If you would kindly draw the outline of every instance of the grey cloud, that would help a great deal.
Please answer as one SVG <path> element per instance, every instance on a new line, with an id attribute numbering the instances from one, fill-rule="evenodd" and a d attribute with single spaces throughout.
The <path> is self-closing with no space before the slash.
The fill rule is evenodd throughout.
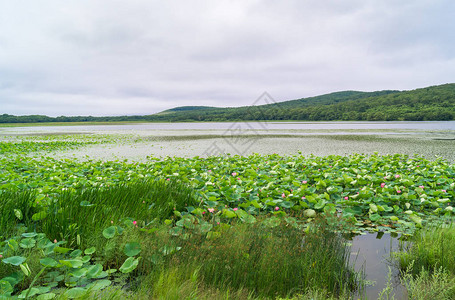
<path id="1" fill-rule="evenodd" d="M 124 1 L 48 1 L 36 3 L 6 2 L 0 12 L 0 113 L 64 115 L 110 115 L 151 113 L 181 105 L 241 106 L 251 104 L 262 92 L 267 91 L 277 100 L 287 100 L 342 90 L 409 89 L 452 81 L 455 77 L 454 52 L 454 20 L 455 3 L 449 0 L 428 1 L 424 0 L 380 1 L 349 0 L 345 1 L 292 0 L 284 1 L 151 1 L 142 0 Z"/>

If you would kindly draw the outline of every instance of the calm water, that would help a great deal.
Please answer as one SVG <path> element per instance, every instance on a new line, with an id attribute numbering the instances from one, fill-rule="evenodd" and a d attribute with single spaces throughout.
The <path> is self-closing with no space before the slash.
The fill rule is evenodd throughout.
<path id="1" fill-rule="evenodd" d="M 224 122 L 202 123 L 142 123 L 134 124 L 112 125 L 48 126 L 21 127 L 7 128 L 0 128 L 0 131 L 7 132 L 98 132 L 121 131 L 165 130 L 228 130 L 240 127 L 245 130 L 350 130 L 399 130 L 422 131 L 430 131 L 434 130 L 443 131 L 455 131 L 455 121 L 439 121 L 417 122 L 262 122 L 250 121 L 248 122 Z"/>
<path id="2" fill-rule="evenodd" d="M 374 285 L 370 285 L 366 287 L 366 293 L 367 299 L 377 299 L 380 292 L 385 288 L 390 266 L 392 274 L 392 281 L 394 293 L 397 300 L 405 298 L 403 294 L 404 289 L 399 283 L 399 279 L 398 277 L 399 271 L 390 265 L 390 254 L 398 249 L 399 242 L 397 238 L 393 238 L 390 234 L 376 233 L 371 233 L 369 234 L 356 236 L 352 239 L 351 256 L 351 260 L 355 265 L 356 269 L 359 270 L 363 265 L 366 275 L 366 280 L 374 282 Z"/>
<path id="3" fill-rule="evenodd" d="M 17 135 L 80 134 L 128 135 L 140 138 L 135 142 L 128 142 L 132 139 L 119 139 L 117 143 L 97 145 L 60 153 L 56 156 L 81 158 L 87 156 L 93 159 L 113 160 L 118 159 L 125 159 L 139 161 L 145 160 L 147 156 L 163 157 L 168 156 L 190 157 L 229 154 L 249 155 L 254 153 L 267 154 L 277 153 L 283 155 L 293 155 L 298 154 L 323 156 L 332 155 L 348 155 L 354 153 L 372 154 L 376 152 L 383 155 L 398 153 L 411 155 L 418 154 L 430 159 L 441 156 L 450 162 L 455 162 L 455 120 L 445 122 L 284 122 L 192 123 L 150 123 L 111 125 L 69 126 L 49 126 L 0 128 L 0 137 L 8 139 L 8 135 Z"/>

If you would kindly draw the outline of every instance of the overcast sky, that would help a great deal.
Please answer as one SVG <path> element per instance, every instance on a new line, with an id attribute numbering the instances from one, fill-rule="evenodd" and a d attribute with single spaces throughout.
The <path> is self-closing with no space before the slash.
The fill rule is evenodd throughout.
<path id="1" fill-rule="evenodd" d="M 389 89 L 407 90 L 455 81 L 455 0 L 331 0 L 259 1 L 237 0 L 224 1 L 76 0 L 28 0 L 0 0 L 0 114 L 89 115 L 116 115 L 149 114 L 182 105 L 235 106 L 250 105 L 266 90 L 277 102 L 344 90 L 371 91 Z"/>

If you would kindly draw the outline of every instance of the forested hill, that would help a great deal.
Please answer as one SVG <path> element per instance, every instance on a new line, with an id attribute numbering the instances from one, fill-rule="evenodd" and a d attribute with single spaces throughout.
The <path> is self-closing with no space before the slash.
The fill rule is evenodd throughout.
<path id="1" fill-rule="evenodd" d="M 195 111 L 175 112 L 171 114 L 152 116 L 154 120 L 167 121 L 218 121 L 251 120 L 304 120 L 308 121 L 353 120 L 385 121 L 406 120 L 414 121 L 431 120 L 455 120 L 455 84 L 446 84 L 408 91 L 389 91 L 367 92 L 347 91 L 328 94 L 320 96 L 251 107 L 204 109 Z"/>
<path id="2" fill-rule="evenodd" d="M 455 120 L 455 84 L 447 84 L 408 91 L 389 91 L 367 92 L 349 91 L 339 92 L 318 96 L 258 106 L 249 106 L 234 108 L 219 108 L 199 106 L 188 106 L 175 108 L 153 115 L 135 116 L 99 117 L 84 116 L 74 117 L 58 117 L 54 118 L 40 115 L 24 116 L 14 116 L 6 114 L 0 115 L 0 123 L 39 122 L 117 121 L 155 121 L 168 122 L 197 121 L 227 121 L 250 120 L 291 120 L 314 121 L 351 120 L 386 121 L 407 120 L 411 121 L 434 120 Z"/>

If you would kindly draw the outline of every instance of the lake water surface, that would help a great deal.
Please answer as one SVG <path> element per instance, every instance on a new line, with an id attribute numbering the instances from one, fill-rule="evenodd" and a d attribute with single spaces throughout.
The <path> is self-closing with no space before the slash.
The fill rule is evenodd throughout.
<path id="1" fill-rule="evenodd" d="M 130 136 L 125 141 L 114 144 L 95 145 L 81 150 L 70 151 L 59 154 L 65 156 L 97 158 L 108 160 L 117 159 L 144 160 L 146 156 L 178 156 L 187 157 L 215 155 L 229 153 L 233 155 L 248 155 L 253 153 L 268 154 L 276 153 L 284 155 L 294 155 L 298 154 L 323 156 L 330 155 L 346 155 L 354 153 L 371 154 L 375 152 L 382 154 L 404 153 L 409 155 L 418 154 L 431 159 L 442 157 L 451 162 L 455 162 L 455 120 L 445 122 L 266 122 L 187 123 L 147 123 L 112 125 L 50 126 L 0 128 L 0 138 L 11 136 L 84 134 Z M 135 143 L 127 142 L 135 139 Z"/>
<path id="2" fill-rule="evenodd" d="M 341 130 L 394 130 L 417 131 L 455 131 L 455 121 L 419 121 L 411 122 L 407 121 L 399 122 L 355 122 L 351 121 L 347 122 L 265 122 L 249 121 L 247 122 L 208 122 L 176 123 L 148 123 L 104 125 L 50 126 L 17 127 L 9 128 L 0 128 L 0 131 L 27 132 L 86 132 L 133 131 L 158 130 L 228 130 L 240 125 L 243 129 L 258 130 Z"/>

